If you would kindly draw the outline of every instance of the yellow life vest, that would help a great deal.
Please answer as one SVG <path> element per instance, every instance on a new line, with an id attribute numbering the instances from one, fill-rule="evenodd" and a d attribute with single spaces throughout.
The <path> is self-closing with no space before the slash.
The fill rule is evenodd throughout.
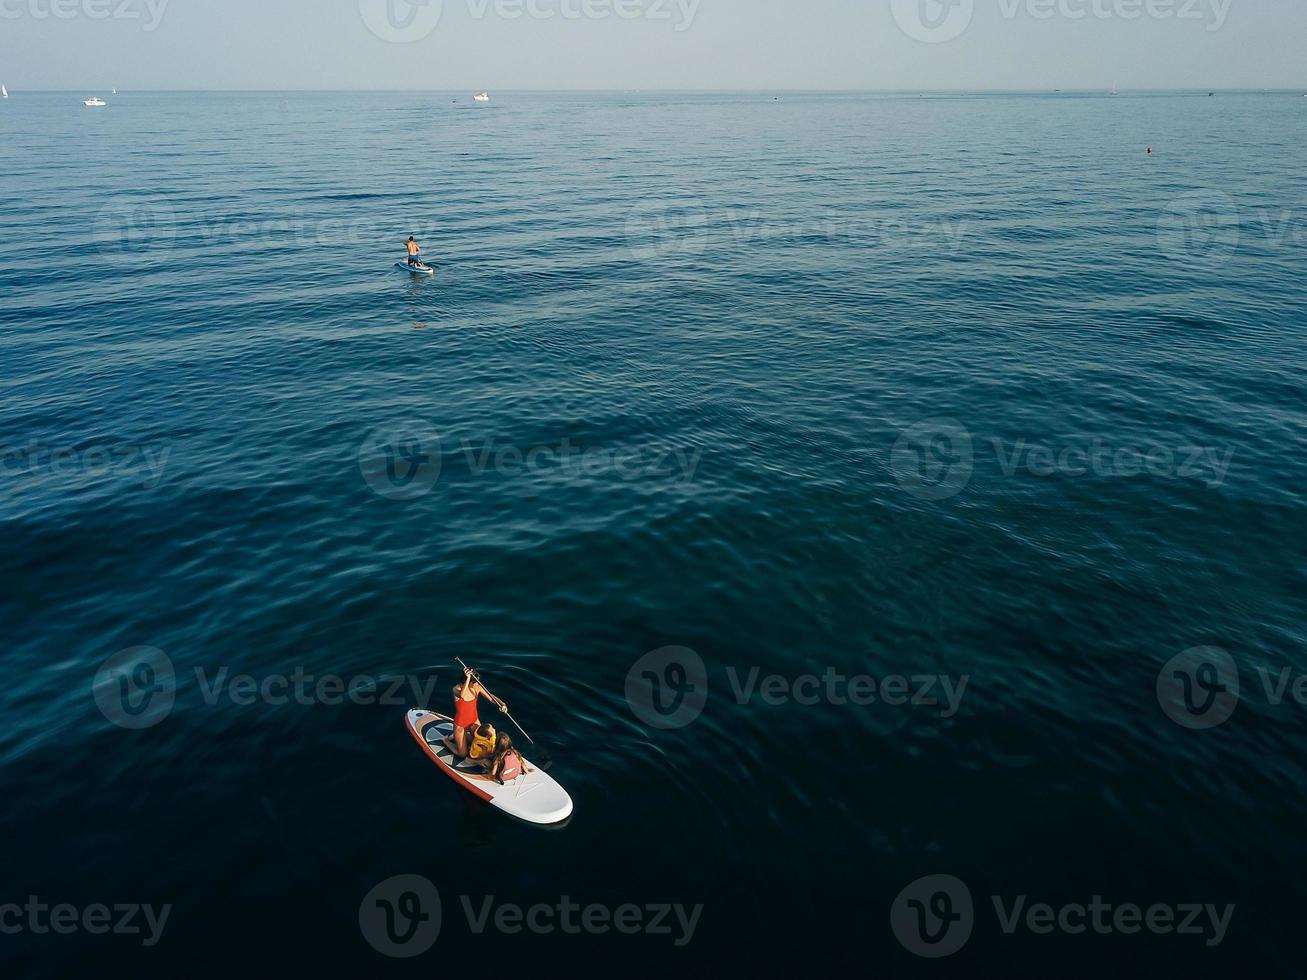
<path id="1" fill-rule="evenodd" d="M 487 759 L 491 757 L 494 752 L 496 739 L 479 735 L 475 735 L 471 743 L 469 749 L 469 758 L 476 760 Z"/>

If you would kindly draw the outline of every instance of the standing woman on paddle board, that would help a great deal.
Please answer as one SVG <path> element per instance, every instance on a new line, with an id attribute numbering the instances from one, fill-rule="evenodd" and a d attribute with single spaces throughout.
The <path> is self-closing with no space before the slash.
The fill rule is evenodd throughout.
<path id="1" fill-rule="evenodd" d="M 479 698 L 484 697 L 493 703 L 502 711 L 507 712 L 507 704 L 484 689 L 471 670 L 464 667 L 465 678 L 463 683 L 454 687 L 455 709 L 453 722 L 454 726 L 452 736 L 444 739 L 451 751 L 461 758 L 466 758 L 468 754 L 468 730 L 478 728 L 480 724 L 478 709 Z"/>

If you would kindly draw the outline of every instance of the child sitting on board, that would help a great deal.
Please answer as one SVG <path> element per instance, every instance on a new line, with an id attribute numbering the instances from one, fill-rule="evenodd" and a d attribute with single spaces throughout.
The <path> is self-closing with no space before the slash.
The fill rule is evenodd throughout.
<path id="1" fill-rule="evenodd" d="M 499 736 L 494 753 L 488 763 L 489 776 L 501 785 L 505 785 L 523 775 L 533 771 L 526 764 L 520 753 L 516 749 L 509 734 L 504 734 Z"/>

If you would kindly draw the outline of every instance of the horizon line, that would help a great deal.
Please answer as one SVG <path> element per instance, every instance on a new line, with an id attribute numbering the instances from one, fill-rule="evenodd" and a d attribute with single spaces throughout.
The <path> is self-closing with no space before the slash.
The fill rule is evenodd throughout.
<path id="1" fill-rule="evenodd" d="M 910 93 L 974 93 L 997 94 L 1026 93 L 1111 93 L 1111 88 L 1041 87 L 857 88 L 587 88 L 505 88 L 496 90 L 505 93 L 583 93 L 606 94 L 656 93 L 731 94 L 887 94 Z M 128 88 L 119 93 L 130 92 L 160 94 L 283 94 L 306 93 L 343 94 L 427 93 L 437 94 L 490 91 L 484 88 L 469 86 L 442 88 L 172 88 Z M 1198 92 L 1268 93 L 1307 91 L 1307 87 L 1260 87 L 1187 86 L 1183 87 L 1155 87 L 1121 88 L 1118 92 L 1151 93 Z M 95 91 L 94 85 L 71 88 L 43 88 L 10 90 L 35 94 L 56 94 Z"/>

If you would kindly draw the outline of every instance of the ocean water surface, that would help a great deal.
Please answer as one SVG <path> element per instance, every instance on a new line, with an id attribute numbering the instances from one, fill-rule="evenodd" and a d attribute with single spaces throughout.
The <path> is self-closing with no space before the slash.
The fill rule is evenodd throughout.
<path id="1" fill-rule="evenodd" d="M 1307 738 L 1304 495 L 1307 484 L 1307 102 L 1297 94 L 501 94 L 478 106 L 465 94 L 130 94 L 89 110 L 70 94 L 15 94 L 0 109 L 0 615 L 5 627 L 0 713 L 0 902 L 171 904 L 162 938 L 37 934 L 0 937 L 14 976 L 215 976 L 278 969 L 352 976 L 405 968 L 374 951 L 358 926 L 363 897 L 392 875 L 420 874 L 440 889 L 443 931 L 423 967 L 551 976 L 670 969 L 687 976 L 852 969 L 889 976 L 966 975 L 1000 967 L 1012 976 L 1292 975 L 1299 969 Z M 446 711 L 459 656 L 482 668 L 577 806 L 566 828 L 541 832 L 485 807 L 444 779 L 405 734 L 403 709 L 421 701 Z M 1226 931 L 1190 934 L 1004 931 L 999 903 L 1235 906 Z M 464 914 L 491 904 L 701 905 L 693 935 L 506 932 Z M 890 911 L 905 888 L 932 874 L 964 881 L 975 903 L 971 939 L 946 962 L 915 957 Z M 148 647 L 170 707 L 139 719 L 104 709 L 106 661 Z M 332 697 L 315 682 L 401 678 L 393 697 Z M 438 274 L 417 278 L 393 266 L 414 234 Z M 262 689 L 243 698 L 230 685 L 241 674 Z"/>

